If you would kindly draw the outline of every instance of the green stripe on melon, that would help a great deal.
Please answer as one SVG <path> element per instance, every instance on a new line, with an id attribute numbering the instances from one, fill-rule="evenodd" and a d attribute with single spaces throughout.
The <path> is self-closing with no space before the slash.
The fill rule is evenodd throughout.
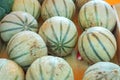
<path id="1" fill-rule="evenodd" d="M 84 60 L 91 64 L 94 63 L 101 61 L 110 61 L 114 56 L 116 52 L 117 48 L 116 40 L 114 36 L 110 31 L 105 28 L 101 27 L 94 27 L 90 28 L 83 32 L 79 38 L 78 43 L 78 48 L 80 53 Z"/>
<path id="2" fill-rule="evenodd" d="M 29 30 L 35 32 L 37 32 L 38 28 L 38 24 L 34 17 L 28 13 L 19 11 L 15 11 L 17 12 L 12 12 L 4 17 L 1 21 L 0 27 L 1 37 L 5 42 L 8 42 L 11 38 L 13 35 L 17 33 L 25 30 Z"/>
<path id="3" fill-rule="evenodd" d="M 65 56 L 71 53 L 72 51 L 75 47 L 77 41 L 78 33 L 76 27 L 72 21 L 64 17 L 60 17 L 56 16 L 57 17 L 53 17 L 45 21 L 41 27 L 40 26 L 39 33 L 41 36 L 45 41 L 48 48 L 49 55 L 50 54 L 58 56 Z"/>
<path id="4" fill-rule="evenodd" d="M 75 5 L 73 1 L 71 0 L 45 0 L 42 5 L 41 10 L 41 16 L 43 19 L 44 20 L 45 20 L 54 16 L 63 16 L 70 19 L 72 18 L 75 12 Z"/>
<path id="5" fill-rule="evenodd" d="M 110 5 L 104 1 L 102 0 L 94 0 L 90 1 L 83 5 L 79 12 L 79 16 L 78 20 L 79 18 L 79 23 L 83 30 L 84 30 L 91 27 L 97 26 L 101 26 L 106 28 L 111 31 L 114 29 L 116 23 L 116 19 L 114 11 Z"/>
<path id="6" fill-rule="evenodd" d="M 63 58 L 51 56 L 45 56 L 40 58 L 39 58 L 32 63 L 32 64 L 28 69 L 26 75 L 26 80 L 74 80 L 73 72 L 71 67 L 70 66 Z"/>
<path id="7" fill-rule="evenodd" d="M 9 58 L 17 63 L 23 67 L 24 69 L 29 67 L 34 60 L 40 57 L 47 55 L 47 48 L 45 43 L 41 37 L 36 33 L 31 31 L 23 31 L 21 32 L 20 32 L 14 35 L 10 40 L 7 46 L 7 51 Z"/>

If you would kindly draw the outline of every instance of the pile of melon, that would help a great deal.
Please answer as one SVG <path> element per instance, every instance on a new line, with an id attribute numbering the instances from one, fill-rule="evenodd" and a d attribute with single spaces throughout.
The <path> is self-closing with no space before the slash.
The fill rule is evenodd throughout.
<path id="1" fill-rule="evenodd" d="M 87 65 L 89 64 L 86 71 L 85 70 L 82 80 L 120 80 L 120 67 L 116 64 L 111 62 L 116 53 L 117 49 L 117 44 L 116 39 L 113 33 L 115 27 L 116 21 L 116 17 L 114 11 L 110 5 L 106 2 L 102 0 L 45 0 L 7 0 L 9 1 L 2 0 L 0 3 L 0 54 L 6 54 L 7 56 L 0 55 L 0 80 L 81 80 L 81 78 L 76 78 L 82 73 L 75 74 L 77 70 L 74 66 L 79 64 L 80 60 L 77 59 L 79 54 L 83 61 L 82 65 L 86 64 Z"/>

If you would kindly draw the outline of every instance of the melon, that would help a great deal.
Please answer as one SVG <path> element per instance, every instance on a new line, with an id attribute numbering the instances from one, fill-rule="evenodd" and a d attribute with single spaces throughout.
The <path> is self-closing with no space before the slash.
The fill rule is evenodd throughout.
<path id="1" fill-rule="evenodd" d="M 42 5 L 41 10 L 41 16 L 43 20 L 45 20 L 54 16 L 62 16 L 67 18 L 70 19 L 72 18 L 75 12 L 75 5 L 73 1 L 71 0 L 45 0 Z"/>
<path id="2" fill-rule="evenodd" d="M 88 67 L 89 68 L 85 71 L 84 75 L 83 80 L 120 80 L 120 69 L 119 65 L 116 64 L 111 62 L 99 62 L 97 63 L 92 65 Z"/>
<path id="3" fill-rule="evenodd" d="M 114 28 L 116 23 L 116 17 L 114 11 L 110 5 L 106 2 L 102 0 L 93 0 L 91 1 L 90 1 L 84 4 L 82 7 L 79 12 L 79 18 L 78 16 L 79 22 L 79 23 L 82 29 L 84 30 L 88 28 L 96 26 L 100 26 L 104 27 L 109 30 L 112 31 L 113 31 Z"/>
<path id="4" fill-rule="evenodd" d="M 93 27 L 91 28 L 90 28 L 83 32 L 80 36 L 78 42 L 78 48 L 81 55 L 83 59 L 87 62 L 91 64 L 102 61 L 108 61 L 112 60 L 116 52 L 117 48 L 116 40 L 113 34 L 107 29 L 103 27 Z"/>
<path id="5" fill-rule="evenodd" d="M 9 14 L 12 8 L 14 1 L 15 0 L 0 0 L 0 20 L 7 14 Z"/>
<path id="6" fill-rule="evenodd" d="M 42 26 L 40 27 L 39 32 L 40 35 L 44 40 L 45 41 L 48 48 L 48 53 L 53 55 L 63 57 L 61 56 L 66 56 L 70 54 L 71 54 L 72 50 L 74 49 L 77 42 L 78 33 L 75 25 L 72 21 L 67 18 L 58 16 L 56 16 L 51 18 L 50 18 L 44 22 Z"/>
<path id="7" fill-rule="evenodd" d="M 28 69 L 26 75 L 26 80 L 74 80 L 73 72 L 71 67 L 70 66 L 63 58 L 51 56 L 45 56 L 40 58 L 39 58 L 32 63 L 32 64 Z"/>
<path id="8" fill-rule="evenodd" d="M 39 15 L 40 17 L 41 6 L 42 5 L 40 5 L 38 0 L 14 0 L 14 5 L 13 3 L 12 11 L 24 11 L 31 14 L 35 19 L 38 19 Z"/>
<path id="9" fill-rule="evenodd" d="M 25 69 L 26 69 L 31 65 L 33 61 L 40 57 L 47 55 L 47 48 L 45 43 L 41 37 L 36 33 L 31 31 L 23 31 L 21 32 L 20 32 L 16 34 L 12 37 L 7 45 L 7 51 L 9 58 L 17 63 Z"/>
<path id="10" fill-rule="evenodd" d="M 32 31 L 37 32 L 38 28 L 38 24 L 36 20 L 33 16 L 28 13 L 19 11 L 14 11 L 16 12 L 12 12 L 4 17 L 1 21 L 0 28 L 0 33 L 2 34 L 0 34 L 3 41 L 8 42 L 13 35 L 17 33 L 25 30 L 29 30 Z"/>
<path id="11" fill-rule="evenodd" d="M 24 80 L 24 72 L 22 68 L 17 64 L 14 62 L 14 61 L 2 58 L 0 58 L 0 80 Z"/>

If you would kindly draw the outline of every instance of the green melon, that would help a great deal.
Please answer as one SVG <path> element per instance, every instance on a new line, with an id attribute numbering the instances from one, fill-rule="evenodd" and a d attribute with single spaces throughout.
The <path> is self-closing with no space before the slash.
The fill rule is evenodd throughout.
<path id="1" fill-rule="evenodd" d="M 20 32 L 14 35 L 10 40 L 7 46 L 7 52 L 10 59 L 14 61 L 20 65 L 25 69 L 26 69 L 30 66 L 33 61 L 40 57 L 47 55 L 47 48 L 45 43 L 41 37 L 36 33 L 31 31 L 24 31 Z"/>
<path id="2" fill-rule="evenodd" d="M 41 9 L 41 5 L 39 4 L 38 0 L 14 0 L 14 5 L 13 3 L 12 11 L 24 11 L 31 14 L 33 17 L 34 15 L 34 18 L 38 19 L 38 18 L 40 14 Z"/>
<path id="3" fill-rule="evenodd" d="M 113 59 L 114 56 L 116 52 L 117 48 L 116 40 L 114 36 L 108 29 L 101 27 L 94 27 L 90 28 L 83 32 L 80 36 L 78 42 L 78 48 L 81 55 L 84 60 L 91 64 L 101 61 L 111 61 L 109 60 Z"/>
<path id="4" fill-rule="evenodd" d="M 8 42 L 13 35 L 17 33 L 25 30 L 29 30 L 32 31 L 37 32 L 38 28 L 38 24 L 36 20 L 33 16 L 28 13 L 19 11 L 15 11 L 17 12 L 12 12 L 4 17 L 1 21 L 0 27 L 0 31 L 1 35 L 0 33 L 2 39 L 6 42 Z"/>
<path id="5" fill-rule="evenodd" d="M 26 80 L 74 80 L 73 72 L 71 67 L 70 66 L 63 58 L 51 56 L 46 56 L 42 57 L 34 61 L 30 67 L 29 67 L 27 72 L 26 75 Z"/>
<path id="6" fill-rule="evenodd" d="M 116 17 L 114 11 L 110 5 L 106 2 L 102 0 L 94 0 L 90 1 L 83 5 L 79 12 L 79 18 L 78 16 L 79 22 L 79 23 L 82 29 L 84 30 L 88 28 L 96 26 L 100 26 L 104 27 L 109 30 L 112 31 L 113 31 L 114 28 L 116 23 Z"/>
<path id="7" fill-rule="evenodd" d="M 24 73 L 21 67 L 17 64 L 11 60 L 6 59 L 2 58 L 0 60 L 0 80 L 24 80 Z"/>
<path id="8" fill-rule="evenodd" d="M 120 69 L 119 65 L 116 64 L 111 62 L 99 62 L 95 64 L 94 64 L 89 67 L 88 68 L 85 72 L 84 75 L 83 80 L 120 80 Z"/>
<path id="9" fill-rule="evenodd" d="M 54 16 L 63 16 L 70 19 L 72 18 L 75 12 L 75 5 L 73 1 L 71 0 L 45 0 L 42 5 L 41 10 L 41 16 L 43 19 L 44 20 L 45 20 Z"/>
<path id="10" fill-rule="evenodd" d="M 14 1 L 15 0 L 0 0 L 0 20 L 7 14 L 11 11 Z"/>
<path id="11" fill-rule="evenodd" d="M 39 32 L 39 33 L 46 43 L 46 44 L 48 48 L 48 53 L 54 55 L 59 56 L 63 57 L 61 56 L 66 56 L 72 53 L 72 51 L 75 47 L 77 40 L 78 34 L 75 24 L 70 20 L 64 17 L 56 16 L 51 18 L 50 18 L 44 22 L 42 26 L 40 27 Z"/>

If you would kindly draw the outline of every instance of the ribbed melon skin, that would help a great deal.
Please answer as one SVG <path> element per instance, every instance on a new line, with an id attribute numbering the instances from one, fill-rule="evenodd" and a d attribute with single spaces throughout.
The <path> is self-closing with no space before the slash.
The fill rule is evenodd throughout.
<path id="1" fill-rule="evenodd" d="M 51 56 L 45 56 L 43 57 L 38 59 L 34 61 L 30 67 L 29 67 L 27 72 L 26 75 L 26 80 L 74 80 L 73 72 L 71 67 L 70 66 L 63 58 Z"/>
<path id="2" fill-rule="evenodd" d="M 114 28 L 116 23 L 116 17 L 114 11 L 110 5 L 104 1 L 102 0 L 93 0 L 91 1 L 90 1 L 83 5 L 79 12 L 79 18 L 78 16 L 79 22 L 79 23 L 82 29 L 84 30 L 91 27 L 97 26 L 101 26 L 106 28 L 111 31 L 113 31 Z"/>
<path id="3" fill-rule="evenodd" d="M 37 20 L 40 15 L 41 7 L 41 5 L 40 5 L 38 0 L 14 0 L 14 5 L 13 3 L 12 11 L 24 11 L 31 14 L 33 17 L 34 15 L 35 20 L 36 18 Z"/>
<path id="4" fill-rule="evenodd" d="M 7 52 L 10 59 L 14 61 L 20 65 L 24 68 L 25 68 L 25 69 L 29 67 L 33 61 L 40 57 L 47 55 L 47 48 L 45 42 L 43 40 L 37 33 L 29 31 L 25 31 L 18 33 L 11 38 L 7 46 Z"/>
<path id="5" fill-rule="evenodd" d="M 41 10 L 41 16 L 43 19 L 44 20 L 45 20 L 54 16 L 61 16 L 71 19 L 73 16 L 75 12 L 75 5 L 73 1 L 71 0 L 45 0 L 42 5 Z"/>
<path id="6" fill-rule="evenodd" d="M 111 62 L 99 62 L 95 64 L 88 67 L 89 68 L 85 71 L 84 75 L 83 80 L 120 80 L 120 69 L 119 65 L 116 64 Z"/>
<path id="7" fill-rule="evenodd" d="M 6 59 L 2 58 L 0 60 L 0 80 L 24 80 L 24 78 L 25 76 L 23 71 L 21 67 L 17 64 L 11 60 Z"/>
<path id="8" fill-rule="evenodd" d="M 36 32 L 38 31 L 38 24 L 36 20 L 33 16 L 28 13 L 19 11 L 15 11 L 17 12 L 12 12 L 4 17 L 1 21 L 0 28 L 1 38 L 6 42 L 8 42 L 12 36 L 19 32 L 26 30 L 28 30 Z"/>
<path id="9" fill-rule="evenodd" d="M 39 33 L 46 43 L 46 44 L 48 48 L 48 53 L 56 56 L 66 56 L 70 54 L 75 47 L 75 46 L 77 42 L 78 33 L 76 27 L 72 21 L 64 17 L 56 16 L 51 18 L 50 18 L 44 22 L 42 26 L 40 27 L 39 32 Z"/>
<path id="10" fill-rule="evenodd" d="M 79 38 L 78 43 L 78 48 L 80 53 L 84 60 L 91 64 L 101 61 L 110 61 L 114 56 L 116 52 L 117 48 L 116 40 L 114 36 L 110 31 L 105 28 L 101 27 L 93 27 L 91 28 L 90 28 L 83 32 Z"/>

